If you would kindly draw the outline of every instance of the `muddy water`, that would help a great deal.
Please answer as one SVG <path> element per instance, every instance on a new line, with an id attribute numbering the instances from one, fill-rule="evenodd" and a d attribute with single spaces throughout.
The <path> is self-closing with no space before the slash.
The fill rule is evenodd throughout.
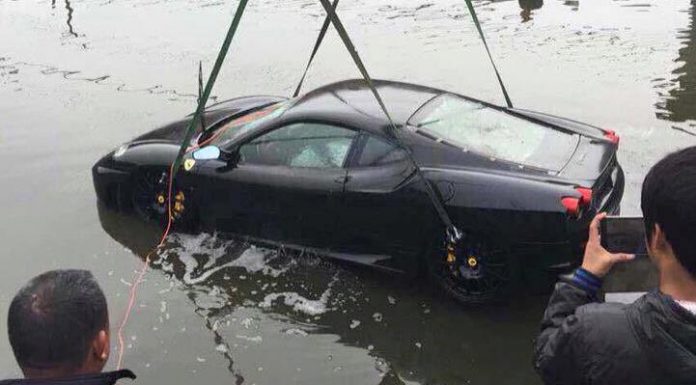
<path id="1" fill-rule="evenodd" d="M 327 263 L 312 255 L 298 256 L 239 243 L 210 233 L 197 236 L 176 234 L 145 276 L 125 337 L 125 363 L 147 384 L 196 383 L 385 383 L 497 383 L 538 384 L 530 365 L 531 345 L 546 297 L 529 295 L 503 307 L 464 310 L 427 287 Z M 12 295 L 29 277 L 51 268 L 75 267 L 91 269 L 107 293 L 114 326 L 120 319 L 134 275 L 159 231 L 135 220 L 97 208 L 88 168 L 100 155 L 152 127 L 190 112 L 194 108 L 198 60 L 209 70 L 236 3 L 228 1 L 153 0 L 17 1 L 0 0 L 0 239 L 3 271 L 0 283 L 0 313 L 4 318 Z M 670 151 L 696 143 L 696 3 L 692 1 L 529 1 L 476 2 L 486 34 L 515 105 L 566 116 L 616 130 L 622 137 L 621 160 L 629 178 L 622 211 L 631 215 L 639 212 L 639 185 L 649 165 Z M 346 0 L 339 5 L 344 21 L 374 77 L 422 83 L 502 103 L 502 97 L 462 1 L 384 0 Z M 218 99 L 257 93 L 288 95 L 293 91 L 322 20 L 319 2 L 307 0 L 252 1 L 214 93 Z M 321 50 L 307 80 L 306 89 L 357 75 L 333 31 Z M 0 373 L 4 376 L 19 375 L 7 341 L 4 321 L 0 323 Z"/>

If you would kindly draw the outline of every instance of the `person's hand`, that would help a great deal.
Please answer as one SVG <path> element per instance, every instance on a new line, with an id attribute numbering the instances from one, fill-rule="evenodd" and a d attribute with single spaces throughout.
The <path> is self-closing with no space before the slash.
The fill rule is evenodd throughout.
<path id="1" fill-rule="evenodd" d="M 599 213 L 592 221 L 589 228 L 589 238 L 586 246 L 582 264 L 582 268 L 600 278 L 602 278 L 610 271 L 614 264 L 631 260 L 634 258 L 634 255 L 622 253 L 611 253 L 604 248 L 601 244 L 600 223 L 607 215 L 606 213 Z"/>

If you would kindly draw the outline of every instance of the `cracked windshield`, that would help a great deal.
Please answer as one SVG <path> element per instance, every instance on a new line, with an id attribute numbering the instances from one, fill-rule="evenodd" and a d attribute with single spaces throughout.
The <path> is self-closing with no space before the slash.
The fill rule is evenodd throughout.
<path id="1" fill-rule="evenodd" d="M 249 0 L 0 0 L 0 187 L 0 257 L 4 264 L 0 288 L 0 379 L 95 376 L 97 384 L 521 384 L 564 383 L 562 363 L 553 319 L 544 319 L 561 298 L 597 298 L 630 302 L 657 285 L 657 272 L 645 254 L 642 197 L 647 172 L 669 153 L 696 145 L 696 0 L 617 0 L 461 0 Z M 583 249 L 606 248 L 612 253 L 633 252 L 610 242 L 626 245 L 634 238 L 643 250 L 624 265 L 594 269 Z M 647 355 L 618 360 L 644 368 L 658 367 Z M 648 228 L 670 229 L 660 213 L 647 217 Z M 602 211 L 619 227 L 604 227 L 591 220 Z M 612 234 L 632 219 L 631 234 Z M 670 296 L 689 310 L 690 297 Z"/>

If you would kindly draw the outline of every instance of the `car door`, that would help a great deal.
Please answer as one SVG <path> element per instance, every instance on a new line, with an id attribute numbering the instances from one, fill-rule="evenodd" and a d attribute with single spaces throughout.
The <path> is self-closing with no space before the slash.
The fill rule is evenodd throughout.
<path id="1" fill-rule="evenodd" d="M 364 133 L 356 144 L 356 148 L 349 166 L 341 208 L 342 215 L 340 221 L 341 228 L 338 235 L 340 248 L 346 252 L 364 255 L 365 263 L 376 263 L 386 268 L 407 269 L 413 261 L 402 258 L 406 254 L 412 257 L 421 251 L 424 234 L 423 212 L 428 208 L 424 203 L 422 191 L 414 187 L 417 183 L 414 167 L 406 152 L 383 138 Z"/>
<path id="2" fill-rule="evenodd" d="M 331 244 L 335 228 L 336 206 L 343 190 L 347 172 L 344 165 L 355 139 L 358 135 L 356 131 L 328 124 L 304 122 L 289 124 L 270 130 L 237 146 L 238 161 L 231 165 L 217 165 L 209 188 L 217 229 L 283 243 L 308 247 L 323 248 Z"/>

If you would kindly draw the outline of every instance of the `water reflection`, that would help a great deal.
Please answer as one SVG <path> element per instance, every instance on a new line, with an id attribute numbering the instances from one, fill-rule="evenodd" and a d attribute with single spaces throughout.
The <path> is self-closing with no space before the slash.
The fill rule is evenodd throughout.
<path id="1" fill-rule="evenodd" d="M 73 13 L 73 9 L 71 5 L 69 0 L 65 0 L 65 7 L 67 11 L 67 21 L 66 21 L 68 28 L 70 36 L 71 35 L 75 37 L 78 37 L 78 35 L 74 30 L 72 23 Z"/>
<path id="2" fill-rule="evenodd" d="M 517 301 L 507 309 L 468 312 L 426 289 L 396 283 L 393 278 L 334 268 L 296 265 L 276 278 L 270 274 L 287 266 L 293 258 L 266 259 L 255 274 L 244 267 L 227 266 L 206 277 L 204 273 L 245 252 L 228 250 L 219 262 L 210 261 L 211 239 L 182 237 L 173 240 L 167 259 L 148 273 L 138 308 L 127 329 L 139 338 L 125 360 L 150 384 L 235 382 L 234 372 L 242 373 L 248 383 L 379 383 L 356 372 L 379 367 L 392 382 L 539 384 L 529 364 L 531 344 L 546 299 Z M 64 2 L 52 0 L 58 22 L 47 22 L 49 2 L 0 1 L 0 35 L 7 36 L 0 64 L 0 98 L 6 127 L 0 135 L 7 166 L 2 174 L 3 246 L 7 255 L 52 255 L 30 264 L 6 257 L 5 293 L 17 289 L 26 278 L 54 266 L 90 266 L 111 286 L 110 300 L 123 303 L 127 283 L 138 260 L 94 230 L 94 195 L 88 171 L 99 155 L 159 122 L 189 113 L 195 104 L 194 62 L 211 63 L 219 47 L 220 31 L 228 26 L 232 4 L 215 1 L 72 1 L 71 35 Z M 637 214 L 641 179 L 647 166 L 692 138 L 655 129 L 668 124 L 654 117 L 655 90 L 647 79 L 665 78 L 662 112 L 678 119 L 666 106 L 666 98 L 679 118 L 693 120 L 686 83 L 694 77 L 693 32 L 675 33 L 693 18 L 693 0 L 661 1 L 586 2 L 578 13 L 579 0 L 546 0 L 542 8 L 530 12 L 535 21 L 521 26 L 519 1 L 478 3 L 485 30 L 491 33 L 496 57 L 524 106 L 626 131 L 622 158 L 629 180 L 624 207 Z M 376 74 L 467 93 L 500 102 L 487 61 L 481 59 L 480 41 L 460 0 L 359 1 L 346 4 L 345 20 L 363 32 L 365 54 Z M 322 17 L 316 1 L 283 0 L 254 2 L 241 31 L 253 37 L 237 39 L 238 52 L 216 89 L 226 97 L 263 92 L 287 94 L 306 59 L 304 55 Z M 101 223 L 117 240 L 142 255 L 156 240 L 157 229 L 151 229 L 152 240 L 141 223 L 111 214 Z M 330 45 L 309 80 L 309 88 L 355 75 L 341 44 Z M 310 317 L 306 311 L 321 300 L 337 271 L 339 280 L 330 289 L 327 312 Z M 255 381 L 253 360 L 273 362 L 263 373 L 281 381 Z M 310 381 L 309 368 L 320 359 L 338 367 L 315 369 L 328 376 L 325 381 Z M 158 304 L 165 299 L 173 319 L 160 325 Z M 10 352 L 6 349 L 0 367 L 6 373 L 16 369 Z M 337 357 L 338 350 L 357 357 L 352 369 Z M 27 234 L 51 234 L 43 242 L 27 242 Z M 246 317 L 262 320 L 253 328 L 238 327 Z M 64 183 L 47 189 L 42 181 L 58 178 Z M 94 49 L 79 49 L 86 32 Z M 684 86 L 674 90 L 671 79 L 684 76 Z M 181 31 L 192 20 L 206 20 L 205 24 Z M 285 370 L 303 366 L 295 381 Z M 631 3 L 650 3 L 654 7 L 620 7 Z M 159 294 L 159 288 L 173 284 L 170 293 Z M 297 293 L 294 298 L 279 297 L 278 293 Z M 200 246 L 202 253 L 181 253 Z M 207 363 L 196 362 L 196 354 L 208 359 Z M 80 140 L 52 140 L 57 135 Z M 263 336 L 261 343 L 243 340 Z M 261 262 L 258 253 L 245 255 Z M 247 342 L 250 351 L 239 350 Z"/>
<path id="3" fill-rule="evenodd" d="M 571 10 L 576 11 L 580 10 L 579 9 L 579 0 L 564 0 L 563 3 L 565 5 L 571 8 Z"/>
<path id="4" fill-rule="evenodd" d="M 696 0 L 691 0 L 691 21 L 690 26 L 680 31 L 679 38 L 685 41 L 685 45 L 680 49 L 676 62 L 680 63 L 680 67 L 673 71 L 676 78 L 677 87 L 671 90 L 664 105 L 665 112 L 658 112 L 658 117 L 676 122 L 686 122 L 691 120 L 689 126 L 692 128 L 691 133 L 696 134 L 696 117 Z"/>
<path id="5" fill-rule="evenodd" d="M 288 334 L 301 335 L 302 353 L 308 365 L 316 364 L 316 356 L 323 351 L 332 352 L 327 359 L 341 350 L 337 347 L 322 347 L 321 336 L 332 335 L 339 336 L 335 342 L 350 349 L 358 348 L 372 358 L 371 369 L 380 372 L 381 384 L 421 383 L 508 382 L 512 375 L 520 383 L 536 383 L 537 379 L 530 366 L 531 343 L 546 297 L 523 299 L 509 306 L 466 310 L 424 287 L 372 272 L 347 270 L 310 255 L 300 255 L 256 247 L 218 235 L 192 235 L 174 234 L 169 240 L 167 247 L 152 264 L 153 269 L 172 278 L 190 300 L 195 312 L 203 318 L 216 344 L 210 349 L 225 353 L 231 371 L 241 382 L 240 368 L 233 367 L 233 354 L 245 354 L 227 342 L 242 339 L 248 343 L 271 346 L 275 356 L 265 358 L 270 363 L 286 361 L 282 345 Z M 110 236 L 142 258 L 156 241 L 159 230 L 130 217 L 114 213 L 100 207 L 99 216 L 103 228 Z M 240 335 L 223 327 L 239 309 L 254 309 L 273 319 L 281 318 L 289 325 L 275 334 L 264 327 Z M 337 366 L 329 370 L 335 383 L 344 383 L 346 378 L 364 383 L 364 363 L 361 370 Z"/>
<path id="6" fill-rule="evenodd" d="M 98 205 L 98 215 L 103 228 L 113 239 L 127 247 L 135 254 L 144 261 L 152 248 L 157 242 L 161 229 L 150 224 L 135 220 L 131 217 L 115 214 L 102 206 Z M 228 369 L 235 378 L 235 384 L 240 384 L 244 382 L 243 376 L 234 369 L 234 361 L 231 355 L 230 345 L 220 333 L 214 319 L 214 309 L 197 303 L 198 293 L 210 292 L 213 288 L 203 285 L 187 285 L 187 297 L 193 305 L 193 310 L 204 322 L 205 326 L 212 334 L 216 349 L 228 362 Z M 157 269 L 162 270 L 162 261 L 156 256 L 151 266 Z M 170 271 L 170 273 L 177 277 L 179 282 L 183 282 L 183 276 Z"/>
<path id="7" fill-rule="evenodd" d="M 522 9 L 521 13 L 520 13 L 523 23 L 531 20 L 532 19 L 531 15 L 533 10 L 540 9 L 543 5 L 543 0 L 518 0 L 520 8 Z"/>
<path id="8" fill-rule="evenodd" d="M 74 10 L 69 0 L 64 0 L 65 6 L 67 13 L 67 17 L 66 22 L 68 29 L 67 36 L 78 37 L 78 33 L 75 30 L 72 23 L 73 19 Z M 55 10 L 56 4 L 56 0 L 51 0 L 51 8 Z"/>

